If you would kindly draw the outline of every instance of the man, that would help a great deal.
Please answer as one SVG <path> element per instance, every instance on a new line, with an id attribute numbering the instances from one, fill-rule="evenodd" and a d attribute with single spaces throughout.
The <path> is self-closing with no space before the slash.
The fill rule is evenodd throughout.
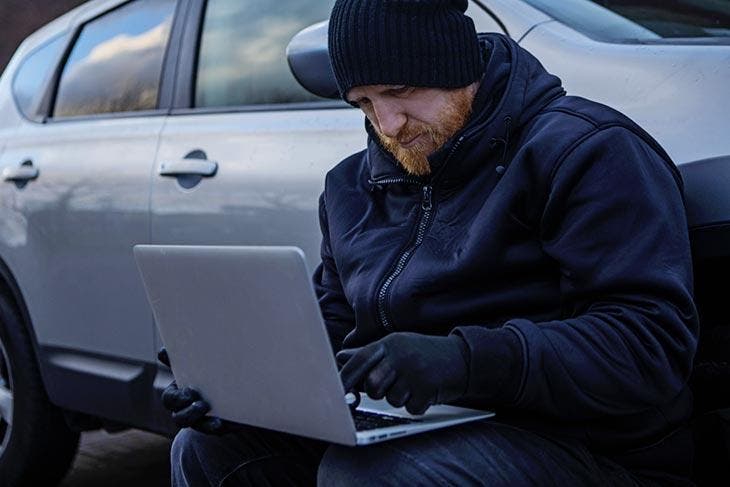
<path id="1" fill-rule="evenodd" d="M 208 407 L 195 391 L 168 389 L 165 400 L 179 424 L 205 431 L 231 431 L 218 437 L 183 429 L 171 449 L 175 485 L 296 482 L 329 484 L 644 485 L 681 485 L 689 482 L 692 449 L 686 426 L 692 400 L 687 382 L 696 345 L 698 322 L 692 298 L 692 270 L 679 173 L 660 146 L 628 118 L 602 105 L 566 95 L 557 78 L 547 73 L 536 59 L 505 36 L 490 34 L 478 40 L 472 21 L 464 15 L 467 0 L 337 0 L 330 21 L 330 56 L 342 96 L 365 113 L 369 140 L 367 149 L 346 159 L 328 173 L 320 204 L 322 259 L 313 279 L 345 385 L 419 414 L 437 402 L 497 410 L 494 419 L 360 448 L 345 448 L 242 426 L 235 428 L 207 415 Z"/>

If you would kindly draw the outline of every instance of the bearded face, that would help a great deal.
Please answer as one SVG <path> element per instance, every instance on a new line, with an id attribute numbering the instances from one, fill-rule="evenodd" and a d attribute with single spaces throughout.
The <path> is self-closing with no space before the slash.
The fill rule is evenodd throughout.
<path id="1" fill-rule="evenodd" d="M 473 97 L 466 88 L 452 91 L 448 96 L 449 102 L 445 104 L 434 122 L 428 123 L 413 118 L 408 120 L 395 137 L 390 137 L 382 133 L 376 126 L 375 130 L 383 146 L 387 149 L 409 174 L 417 176 L 426 176 L 430 174 L 431 170 L 428 157 L 439 149 L 459 131 L 463 128 L 471 113 Z"/>
<path id="2" fill-rule="evenodd" d="M 473 100 L 479 84 L 477 82 L 464 88 L 454 89 L 418 88 L 399 85 L 375 85 L 355 87 L 348 94 L 348 100 L 361 108 L 371 122 L 381 143 L 403 167 L 407 173 L 418 176 L 427 176 L 431 171 L 428 157 L 440 148 L 459 131 L 463 128 L 471 113 Z"/>

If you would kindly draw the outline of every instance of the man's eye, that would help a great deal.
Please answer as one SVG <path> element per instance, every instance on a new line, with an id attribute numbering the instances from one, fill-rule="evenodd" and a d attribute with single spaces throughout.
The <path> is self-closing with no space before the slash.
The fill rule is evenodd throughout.
<path id="1" fill-rule="evenodd" d="M 371 101 L 367 98 L 363 98 L 363 99 L 358 100 L 357 104 L 361 107 L 365 106 L 369 106 L 371 105 Z"/>
<path id="2" fill-rule="evenodd" d="M 407 96 L 411 94 L 414 90 L 415 89 L 414 87 L 406 86 L 401 86 L 403 87 L 398 87 L 391 90 L 391 93 L 396 96 Z"/>

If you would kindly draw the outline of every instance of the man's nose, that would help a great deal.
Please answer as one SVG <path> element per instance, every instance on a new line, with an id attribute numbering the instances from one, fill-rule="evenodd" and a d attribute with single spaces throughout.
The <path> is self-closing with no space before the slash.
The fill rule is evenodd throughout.
<path id="1" fill-rule="evenodd" d="M 399 107 L 386 103 L 381 103 L 374 106 L 378 125 L 381 133 L 387 137 L 396 138 L 407 121 L 407 117 Z"/>

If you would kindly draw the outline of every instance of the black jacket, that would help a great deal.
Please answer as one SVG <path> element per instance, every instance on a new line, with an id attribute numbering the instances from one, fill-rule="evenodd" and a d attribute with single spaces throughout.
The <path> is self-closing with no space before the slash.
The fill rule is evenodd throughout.
<path id="1" fill-rule="evenodd" d="M 471 353 L 467 404 L 497 409 L 498 417 L 534 429 L 580 439 L 595 451 L 618 456 L 653 445 L 689 418 L 692 400 L 687 381 L 696 347 L 698 322 L 692 295 L 691 256 L 679 173 L 663 149 L 630 119 L 607 107 L 581 98 L 566 96 L 559 79 L 547 73 L 532 55 L 504 36 L 491 34 L 482 38 L 488 65 L 467 126 L 431 158 L 433 176 L 423 180 L 407 176 L 371 133 L 367 149 L 342 161 L 328 173 L 320 204 L 322 263 L 314 274 L 315 285 L 334 348 L 361 346 L 394 331 L 461 335 Z"/>

